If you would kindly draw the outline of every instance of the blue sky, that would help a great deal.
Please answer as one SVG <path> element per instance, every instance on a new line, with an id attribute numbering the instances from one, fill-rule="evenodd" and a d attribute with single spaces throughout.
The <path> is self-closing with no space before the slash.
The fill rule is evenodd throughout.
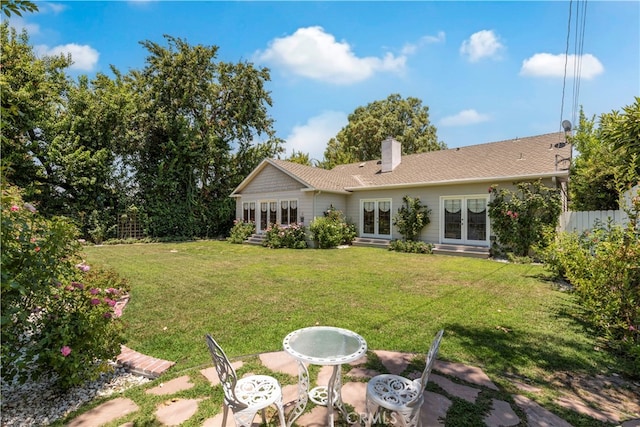
<path id="1" fill-rule="evenodd" d="M 287 156 L 294 150 L 309 153 L 311 158 L 322 159 L 326 142 L 347 124 L 347 116 L 357 108 L 395 93 L 418 98 L 429 108 L 431 123 L 436 126 L 438 138 L 450 148 L 560 131 L 562 119 L 574 121 L 580 105 L 589 116 L 622 109 L 640 95 L 640 1 L 615 1 L 567 1 L 436 2 L 432 1 L 391 2 L 342 2 L 98 1 L 38 2 L 40 12 L 10 19 L 14 27 L 27 29 L 33 46 L 39 54 L 71 52 L 74 64 L 71 75 L 108 73 L 111 64 L 123 72 L 144 67 L 147 52 L 138 42 L 146 39 L 164 45 L 163 33 L 184 39 L 191 44 L 218 45 L 218 61 L 246 61 L 271 69 L 271 80 L 267 85 L 274 102 L 270 109 L 278 136 L 286 140 Z"/>

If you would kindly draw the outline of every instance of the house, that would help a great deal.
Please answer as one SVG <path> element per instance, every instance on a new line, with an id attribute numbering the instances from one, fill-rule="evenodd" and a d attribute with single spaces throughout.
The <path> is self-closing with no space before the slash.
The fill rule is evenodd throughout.
<path id="1" fill-rule="evenodd" d="M 490 185 L 512 188 L 515 182 L 541 180 L 545 185 L 561 189 L 565 203 L 571 151 L 563 132 L 403 156 L 400 143 L 391 137 L 382 142 L 382 159 L 336 166 L 331 171 L 276 159 L 267 159 L 261 162 L 231 194 L 236 200 L 236 217 L 245 221 L 255 221 L 258 234 L 262 232 L 272 223 L 285 224 L 302 223 L 306 226 L 332 206 L 345 214 L 349 221 L 355 223 L 359 239 L 376 239 L 386 241 L 403 238 L 393 226 L 393 216 L 401 206 L 404 195 L 417 198 L 431 210 L 430 223 L 421 233 L 421 240 L 431 243 L 489 248 L 492 240 L 490 222 L 488 215 L 489 189 Z"/>

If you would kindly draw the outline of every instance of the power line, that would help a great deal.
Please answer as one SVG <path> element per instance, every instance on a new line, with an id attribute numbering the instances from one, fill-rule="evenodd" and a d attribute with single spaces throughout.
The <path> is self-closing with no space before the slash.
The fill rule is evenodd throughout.
<path id="1" fill-rule="evenodd" d="M 562 129 L 562 124 L 564 112 L 564 103 L 566 83 L 567 69 L 568 61 L 569 45 L 571 30 L 571 21 L 572 17 L 573 1 L 571 0 L 569 3 L 569 15 L 568 22 L 566 43 L 565 52 L 565 61 L 563 83 L 562 89 L 561 106 L 559 125 L 561 131 Z"/>

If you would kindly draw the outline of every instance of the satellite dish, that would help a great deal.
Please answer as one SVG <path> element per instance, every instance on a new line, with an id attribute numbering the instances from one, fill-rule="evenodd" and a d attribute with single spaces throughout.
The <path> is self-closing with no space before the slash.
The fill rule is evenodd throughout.
<path id="1" fill-rule="evenodd" d="M 565 120 L 563 121 L 562 122 L 562 126 L 565 132 L 570 132 L 572 128 L 572 125 L 570 121 L 569 120 Z"/>

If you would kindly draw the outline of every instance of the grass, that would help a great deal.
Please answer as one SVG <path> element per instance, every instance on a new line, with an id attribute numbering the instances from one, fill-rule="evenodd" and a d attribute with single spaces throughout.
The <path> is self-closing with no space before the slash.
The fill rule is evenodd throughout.
<path id="1" fill-rule="evenodd" d="M 554 392 L 546 382 L 555 371 L 570 371 L 592 375 L 606 373 L 621 364 L 608 353 L 595 350 L 596 340 L 575 315 L 578 309 L 571 294 L 558 290 L 548 278 L 543 267 L 456 257 L 390 252 L 375 248 L 354 248 L 330 250 L 271 250 L 256 246 L 231 244 L 217 240 L 180 243 L 87 247 L 84 252 L 87 263 L 114 269 L 131 282 L 131 299 L 122 316 L 127 324 L 127 345 L 139 352 L 177 362 L 176 372 L 212 364 L 204 340 L 205 333 L 211 333 L 231 357 L 281 350 L 284 336 L 295 329 L 313 325 L 330 325 L 354 330 L 367 340 L 369 348 L 425 353 L 438 329 L 446 329 L 438 358 L 480 367 L 500 386 L 508 388 L 514 375 Z"/>

